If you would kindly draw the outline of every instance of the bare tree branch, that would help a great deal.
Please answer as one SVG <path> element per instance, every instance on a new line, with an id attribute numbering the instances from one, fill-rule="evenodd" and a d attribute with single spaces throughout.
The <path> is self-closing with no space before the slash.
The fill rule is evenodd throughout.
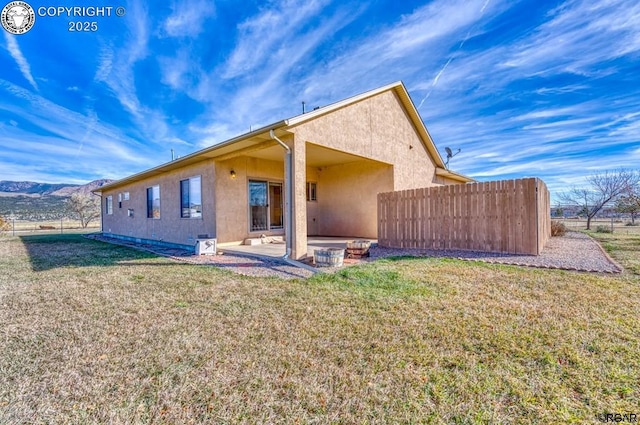
<path id="1" fill-rule="evenodd" d="M 80 220 L 82 227 L 86 228 L 90 222 L 100 217 L 100 205 L 96 197 L 84 194 L 76 193 L 71 196 L 67 203 L 67 208 L 74 218 Z"/>
<path id="2" fill-rule="evenodd" d="M 634 190 L 640 183 L 640 172 L 630 170 L 621 169 L 614 171 L 609 171 L 599 174 L 595 174 L 587 178 L 588 188 L 580 188 L 574 187 L 569 190 L 558 195 L 562 202 L 582 208 L 587 217 L 587 229 L 590 229 L 591 221 L 605 205 Z"/>

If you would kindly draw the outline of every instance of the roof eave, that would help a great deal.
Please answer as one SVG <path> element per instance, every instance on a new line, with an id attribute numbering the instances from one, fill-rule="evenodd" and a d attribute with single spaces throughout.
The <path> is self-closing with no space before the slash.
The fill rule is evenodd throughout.
<path id="1" fill-rule="evenodd" d="M 472 178 L 459 173 L 454 172 L 445 168 L 436 167 L 436 175 L 439 176 L 449 178 L 449 179 L 463 183 L 472 183 L 477 181 Z"/>
<path id="2" fill-rule="evenodd" d="M 156 175 L 182 167 L 182 166 L 191 164 L 211 158 L 215 158 L 215 155 L 209 155 L 218 150 L 220 150 L 230 145 L 262 135 L 272 130 L 280 129 L 287 126 L 287 120 L 282 120 L 263 127 L 211 146 L 157 166 L 140 172 L 100 187 L 99 191 L 97 190 L 93 193 L 100 193 L 105 190 L 110 190 L 138 180 Z"/>

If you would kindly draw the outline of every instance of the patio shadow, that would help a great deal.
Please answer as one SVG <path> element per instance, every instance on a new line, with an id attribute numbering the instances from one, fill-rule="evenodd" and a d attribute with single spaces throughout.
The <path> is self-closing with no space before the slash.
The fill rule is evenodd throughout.
<path id="1" fill-rule="evenodd" d="M 79 234 L 49 234 L 47 235 L 30 235 L 20 236 L 20 239 L 26 248 L 31 266 L 33 271 L 42 271 L 65 267 L 86 267 L 97 266 L 122 265 L 128 261 L 146 259 L 160 258 L 151 253 L 88 239 Z M 136 261 L 136 265 L 141 264 Z"/>

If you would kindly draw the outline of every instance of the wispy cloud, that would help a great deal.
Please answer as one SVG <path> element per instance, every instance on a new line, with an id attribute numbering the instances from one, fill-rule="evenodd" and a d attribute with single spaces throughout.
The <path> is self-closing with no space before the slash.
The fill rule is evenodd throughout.
<path id="1" fill-rule="evenodd" d="M 134 67 L 149 56 L 149 44 L 152 36 L 149 15 L 146 5 L 139 1 L 134 1 L 129 6 L 126 17 L 129 27 L 129 32 L 123 45 L 119 46 L 111 44 L 103 46 L 99 56 L 99 64 L 94 77 L 94 81 L 105 83 L 112 91 L 120 103 L 130 115 L 132 120 L 137 125 L 137 132 L 150 143 L 162 144 L 172 136 L 165 117 L 162 111 L 141 102 L 139 98 L 136 85 L 137 78 Z"/>
<path id="2" fill-rule="evenodd" d="M 94 165 L 96 172 L 122 176 L 169 158 L 169 148 L 184 150 L 214 144 L 255 128 L 300 113 L 302 100 L 310 107 L 320 106 L 399 80 L 404 81 L 439 149 L 463 149 L 451 162 L 451 168 L 482 180 L 537 174 L 553 188 L 603 167 L 632 166 L 640 161 L 638 113 L 637 60 L 640 53 L 640 4 L 631 0 L 568 0 L 554 3 L 525 0 L 430 0 L 416 5 L 388 0 L 372 2 L 338 2 L 334 0 L 278 0 L 238 3 L 193 0 L 150 6 L 142 0 L 127 0 L 127 16 L 108 21 L 92 39 L 98 48 L 72 52 L 75 38 L 56 39 L 54 52 L 40 51 L 31 38 L 5 36 L 8 65 L 0 78 L 11 83 L 0 83 L 0 112 L 1 144 L 20 145 L 19 138 L 30 141 L 12 149 L 12 157 L 28 163 L 30 147 L 55 157 L 76 156 L 84 174 Z M 97 143 L 117 159 L 110 168 L 95 160 Z M 19 172 L 5 159 L 0 159 L 3 171 Z M 71 174 L 71 168 L 53 158 L 53 166 Z M 23 87 L 35 89 L 39 97 Z M 31 161 L 46 166 L 39 158 Z"/>
<path id="3" fill-rule="evenodd" d="M 634 1 L 596 1 L 587 3 L 580 1 L 568 1 L 548 13 L 550 19 L 539 27 L 532 36 L 514 45 L 513 53 L 501 64 L 506 67 L 516 67 L 531 73 L 567 72 L 585 75 L 597 74 L 601 75 L 603 71 L 600 67 L 594 69 L 594 65 L 632 53 L 640 51 L 640 4 Z"/>
<path id="4" fill-rule="evenodd" d="M 285 41 L 291 41 L 301 33 L 301 29 L 308 26 L 310 20 L 318 15 L 323 6 L 327 5 L 327 0 L 314 0 L 308 1 L 286 0 L 261 10 L 259 14 L 248 19 L 238 26 L 238 42 L 222 69 L 222 77 L 227 79 L 247 74 L 269 61 L 270 57 L 282 50 L 286 45 Z"/>
<path id="5" fill-rule="evenodd" d="M 38 86 L 31 73 L 31 68 L 28 62 L 22 53 L 20 49 L 16 40 L 16 36 L 12 35 L 5 31 L 3 31 L 5 36 L 6 46 L 7 50 L 16 62 L 21 72 L 24 77 L 30 84 L 35 90 L 38 90 Z"/>
<path id="6" fill-rule="evenodd" d="M 0 90 L 3 94 L 0 110 L 21 118 L 21 123 L 17 123 L 8 131 L 3 131 L 2 144 L 8 161 L 3 163 L 3 175 L 10 168 L 10 164 L 27 162 L 40 170 L 38 175 L 49 173 L 49 182 L 55 174 L 72 174 L 94 176 L 98 169 L 106 176 L 117 176 L 132 169 L 142 169 L 153 164 L 150 155 L 139 155 L 149 148 L 124 134 L 120 128 L 100 122 L 94 112 L 90 111 L 86 115 L 68 109 L 4 80 L 0 80 Z M 110 160 L 105 161 L 105 153 L 109 154 Z"/>
<path id="7" fill-rule="evenodd" d="M 164 21 L 162 26 L 165 34 L 172 37 L 196 37 L 202 32 L 204 23 L 206 20 L 215 15 L 215 4 L 209 0 L 187 0 L 178 2 L 174 1 L 172 5 L 172 14 Z"/>
<path id="8" fill-rule="evenodd" d="M 400 79 L 415 80 L 422 77 L 425 69 L 436 68 L 441 70 L 450 58 L 438 64 L 437 59 L 459 43 L 456 33 L 464 34 L 482 15 L 482 8 L 486 5 L 486 0 L 458 1 L 439 0 L 430 3 L 401 18 L 397 23 L 381 29 L 374 35 L 363 39 L 354 39 L 353 44 L 325 64 L 321 64 L 305 79 L 307 96 L 324 97 L 320 94 L 338 94 L 327 91 L 327 87 L 338 88 L 337 80 L 347 86 L 341 90 L 355 92 L 361 91 Z M 442 73 L 435 71 L 432 75 L 436 78 L 440 78 Z"/>
<path id="9" fill-rule="evenodd" d="M 323 45 L 342 29 L 350 24 L 363 11 L 359 5 L 338 6 L 327 11 L 328 1 L 303 2 L 286 0 L 269 4 L 240 24 L 237 29 L 236 42 L 227 59 L 214 70 L 201 75 L 198 86 L 189 93 L 194 98 L 210 104 L 210 111 L 202 117 L 209 121 L 198 120 L 191 128 L 199 128 L 199 146 L 209 145 L 214 141 L 223 141 L 225 136 L 236 135 L 255 127 L 298 113 L 304 86 L 298 83 L 301 76 L 308 72 L 322 55 Z M 220 90 L 230 85 L 234 90 Z M 317 17 L 322 9 L 324 14 L 321 18 Z"/>

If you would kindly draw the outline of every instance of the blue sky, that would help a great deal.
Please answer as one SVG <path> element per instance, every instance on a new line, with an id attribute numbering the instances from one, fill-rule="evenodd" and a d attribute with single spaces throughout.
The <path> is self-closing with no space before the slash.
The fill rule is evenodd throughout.
<path id="1" fill-rule="evenodd" d="M 172 148 L 181 156 L 256 128 L 300 113 L 302 100 L 312 109 L 402 79 L 443 157 L 445 147 L 463 150 L 450 163 L 452 169 L 482 181 L 530 176 L 540 177 L 556 192 L 583 181 L 589 174 L 623 167 L 640 169 L 640 3 L 633 1 L 561 1 L 439 0 L 428 2 L 385 0 L 378 1 L 278 0 L 268 2 L 187 0 L 161 2 L 125 1 L 118 3 L 82 0 L 81 6 L 125 6 L 125 16 L 97 17 L 36 16 L 35 26 L 25 35 L 12 35 L 0 28 L 0 180 L 83 183 L 100 178 L 117 179 L 170 160 Z M 69 21 L 96 21 L 96 32 L 69 32 Z M 30 1 L 32 8 L 77 4 Z"/>

